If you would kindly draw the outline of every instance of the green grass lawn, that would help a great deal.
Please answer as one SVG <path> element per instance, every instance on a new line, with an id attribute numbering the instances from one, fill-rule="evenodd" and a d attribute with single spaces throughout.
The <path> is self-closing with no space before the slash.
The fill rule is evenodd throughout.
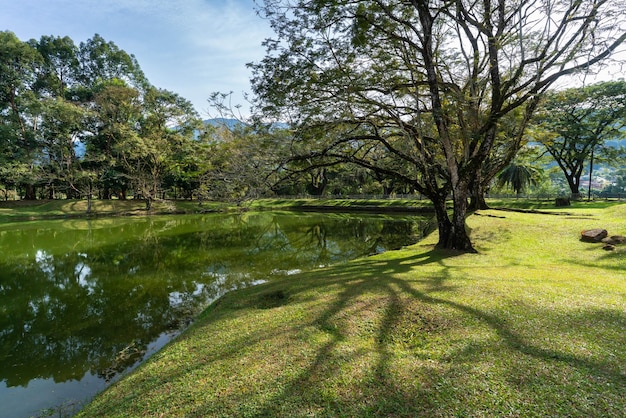
<path id="1" fill-rule="evenodd" d="M 493 210 L 481 211 L 467 219 L 478 254 L 464 254 L 435 250 L 436 234 L 411 247 L 283 279 L 230 293 L 208 308 L 189 329 L 135 371 L 87 404 L 79 416 L 286 416 L 408 416 L 448 417 L 453 416 L 554 416 L 601 417 L 626 415 L 626 245 L 610 253 L 597 244 L 579 242 L 581 229 L 604 227 L 612 234 L 626 235 L 626 205 L 582 205 L 566 209 L 567 215 L 534 214 Z"/>
<path id="2" fill-rule="evenodd" d="M 92 210 L 90 216 L 139 216 L 155 214 L 196 213 L 221 211 L 258 210 L 313 210 L 350 211 L 367 210 L 375 212 L 425 212 L 432 211 L 432 204 L 426 199 L 338 199 L 334 198 L 322 199 L 280 199 L 275 198 L 245 201 L 238 204 L 212 201 L 184 200 L 154 200 L 151 211 L 147 211 L 145 201 L 130 199 L 92 200 Z M 74 200 L 0 201 L 0 223 L 16 221 L 87 216 L 87 199 Z M 488 199 L 488 203 L 495 208 L 512 208 L 524 210 L 557 211 L 566 211 L 571 208 L 554 208 L 554 200 L 502 199 Z M 598 209 L 612 206 L 617 202 L 598 201 L 588 202 L 587 201 L 573 202 L 571 209 Z"/>

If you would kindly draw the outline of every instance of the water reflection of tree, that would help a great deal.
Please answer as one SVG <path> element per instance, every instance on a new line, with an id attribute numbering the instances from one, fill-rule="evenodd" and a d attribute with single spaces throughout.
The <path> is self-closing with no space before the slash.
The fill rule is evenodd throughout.
<path id="1" fill-rule="evenodd" d="M 26 385 L 33 378 L 51 378 L 58 382 L 81 378 L 89 371 L 96 374 L 110 367 L 118 353 L 128 346 L 129 341 L 139 341 L 144 347 L 161 332 L 163 323 L 169 319 L 170 314 L 167 299 L 156 295 L 141 295 L 141 286 L 131 280 L 95 280 L 84 283 L 77 274 L 76 266 L 84 261 L 78 253 L 61 256 L 47 256 L 44 262 L 5 264 L 1 266 L 3 273 L 1 299 L 17 299 L 16 303 L 9 300 L 2 305 L 10 307 L 11 315 L 2 320 L 2 352 L 6 357 L 0 372 L 0 378 L 6 380 L 8 386 Z M 27 276 L 29 289 L 21 289 Z M 95 264 L 91 274 L 100 274 Z M 23 298 L 17 297 L 21 293 L 25 294 Z"/>
<path id="2" fill-rule="evenodd" d="M 416 225 L 408 220 L 382 219 L 368 220 L 351 216 L 301 216 L 262 213 L 197 217 L 151 218 L 103 225 L 96 222 L 83 228 L 69 228 L 63 223 L 46 224 L 48 229 L 26 228 L 0 232 L 0 250 L 7 254 L 14 248 L 17 254 L 0 261 L 0 380 L 5 380 L 8 386 L 25 386 L 34 378 L 51 378 L 58 382 L 82 378 L 88 371 L 107 379 L 133 365 L 160 334 L 187 322 L 188 318 L 226 290 L 248 285 L 260 279 L 266 279 L 277 271 L 315 267 L 379 251 L 381 246 L 389 248 L 407 244 L 414 239 Z"/>
<path id="3" fill-rule="evenodd" d="M 304 229 L 304 234 L 300 229 L 287 233 L 290 244 L 299 249 L 294 254 L 298 262 L 309 267 L 320 265 L 327 265 L 360 256 L 369 255 L 393 248 L 397 248 L 416 242 L 419 237 L 419 230 L 414 222 L 395 218 L 374 218 L 356 217 L 352 215 L 337 215 L 331 216 L 312 217 L 312 221 Z M 284 230 L 289 231 L 288 225 Z"/>

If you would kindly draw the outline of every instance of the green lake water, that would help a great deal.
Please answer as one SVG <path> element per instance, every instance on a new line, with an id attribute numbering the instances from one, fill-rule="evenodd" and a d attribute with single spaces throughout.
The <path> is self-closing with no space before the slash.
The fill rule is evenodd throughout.
<path id="1" fill-rule="evenodd" d="M 427 220 L 414 216 L 380 216 L 372 215 L 252 212 L 251 213 L 32 222 L 0 225 L 0 417 L 24 417 L 45 415 L 49 409 L 69 414 L 77 411 L 80 405 L 176 336 L 205 307 L 226 292 L 295 273 L 401 247 L 419 241 Z"/>

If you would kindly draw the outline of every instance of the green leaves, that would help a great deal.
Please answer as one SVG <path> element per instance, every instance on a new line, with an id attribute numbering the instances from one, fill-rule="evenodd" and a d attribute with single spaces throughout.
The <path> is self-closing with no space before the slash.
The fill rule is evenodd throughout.
<path id="1" fill-rule="evenodd" d="M 46 188 L 51 198 L 56 189 L 69 198 L 92 193 L 94 178 L 103 198 L 115 192 L 123 196 L 134 183 L 136 194 L 149 194 L 143 186 L 150 177 L 149 195 L 159 190 L 173 158 L 181 158 L 182 141 L 191 141 L 202 126 L 197 114 L 190 102 L 171 92 L 159 89 L 149 84 L 134 57 L 98 34 L 77 46 L 70 37 L 42 36 L 39 40 L 21 41 L 11 32 L 0 32 L 0 169 L 3 173 L 3 182 L 22 190 L 28 184 L 29 196 L 36 197 L 35 188 Z"/>
<path id="2" fill-rule="evenodd" d="M 626 82 L 622 81 L 598 83 L 578 88 L 567 89 L 548 94 L 535 118 L 532 134 L 534 140 L 542 143 L 558 164 L 567 180 L 572 193 L 578 194 L 583 167 L 586 162 L 590 160 L 593 151 L 597 151 L 601 158 L 604 152 L 609 150 L 602 146 L 605 141 L 620 139 L 626 136 Z"/>
<path id="3" fill-rule="evenodd" d="M 538 179 L 540 172 L 540 170 L 530 165 L 522 165 L 514 163 L 511 163 L 498 175 L 497 180 L 498 187 L 508 186 L 515 191 L 515 193 L 520 194 L 529 186 L 538 184 Z"/>

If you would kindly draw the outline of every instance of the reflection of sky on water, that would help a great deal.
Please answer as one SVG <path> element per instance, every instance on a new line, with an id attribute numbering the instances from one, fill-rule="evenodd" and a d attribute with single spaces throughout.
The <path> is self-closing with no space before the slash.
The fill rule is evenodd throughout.
<path id="1" fill-rule="evenodd" d="M 170 306 L 175 307 L 179 306 L 186 302 L 189 297 L 197 297 L 201 295 L 206 286 L 205 284 L 201 283 L 195 283 L 195 290 L 190 293 L 185 293 L 177 291 L 172 292 L 169 294 Z"/>
<path id="2" fill-rule="evenodd" d="M 52 255 L 47 253 L 46 250 L 39 249 L 35 253 L 35 262 L 38 266 L 41 272 L 46 273 L 51 278 L 53 278 L 55 270 L 54 266 L 55 264 L 55 257 Z M 75 277 L 77 277 L 80 285 L 92 293 L 95 285 L 87 280 L 91 274 L 91 269 L 84 261 L 80 261 L 75 265 L 74 270 Z M 85 260 L 89 257 L 84 253 L 77 253 L 77 256 Z M 59 289 L 64 289 L 65 285 L 62 283 L 58 283 Z"/>
<path id="3" fill-rule="evenodd" d="M 29 382 L 27 387 L 7 387 L 5 382 L 0 383 L 0 403 L 2 410 L 0 414 L 3 418 L 21 418 L 39 416 L 49 416 L 41 411 L 57 408 L 51 416 L 67 416 L 66 414 L 78 412 L 82 404 L 91 398 L 94 394 L 103 390 L 111 383 L 118 379 L 106 382 L 99 376 L 88 373 L 79 380 L 73 380 L 62 382 L 57 382 L 53 379 L 34 379 Z M 180 332 L 176 331 L 163 332 L 162 334 L 148 345 L 144 359 L 158 351 Z M 141 363 L 137 362 L 126 371 L 131 371 Z"/>
<path id="4" fill-rule="evenodd" d="M 88 373 L 79 381 L 56 382 L 52 379 L 34 379 L 29 382 L 27 390 L 21 388 L 7 387 L 4 383 L 0 383 L 0 404 L 2 409 L 1 416 L 5 418 L 22 418 L 41 415 L 42 410 L 56 406 L 64 406 L 70 412 L 73 408 L 77 411 L 81 402 L 93 396 L 94 391 L 100 391 L 106 388 L 106 383 L 97 376 Z M 76 408 L 71 407 L 76 403 Z M 51 416 L 59 416 L 58 413 Z"/>
<path id="5" fill-rule="evenodd" d="M 0 227 L 0 361 L 0 416 L 31 416 L 43 409 L 86 399 L 106 386 L 108 380 L 136 367 L 142 358 L 158 350 L 174 336 L 203 308 L 229 291 L 265 282 L 273 276 L 287 276 L 309 269 L 407 244 L 416 240 L 410 236 L 416 222 L 399 219 L 363 221 L 363 217 L 322 215 L 247 214 L 242 215 L 187 216 L 130 220 L 44 222 Z M 121 353 L 131 353 L 124 361 L 112 364 Z"/>
<path id="6" fill-rule="evenodd" d="M 88 265 L 81 261 L 76 265 L 75 270 L 75 275 L 78 277 L 80 286 L 88 290 L 88 294 L 92 294 L 95 288 L 95 284 L 87 280 L 91 274 L 91 269 Z M 87 258 L 87 254 L 79 253 L 78 256 L 86 260 Z"/>

